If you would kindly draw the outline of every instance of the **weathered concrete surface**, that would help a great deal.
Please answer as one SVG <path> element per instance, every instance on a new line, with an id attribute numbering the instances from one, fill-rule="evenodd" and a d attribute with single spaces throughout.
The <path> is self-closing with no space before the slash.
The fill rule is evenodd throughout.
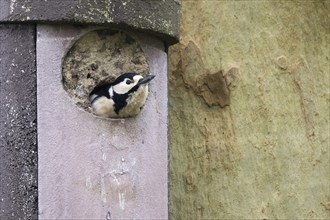
<path id="1" fill-rule="evenodd" d="M 330 163 L 329 146 L 330 121 L 329 26 L 330 1 L 214 1 L 202 0 L 200 1 L 182 1 L 181 34 L 181 44 L 170 49 L 170 100 L 170 218 L 175 219 L 330 219 Z M 219 72 L 224 74 L 230 97 L 230 105 L 222 108 L 220 104 L 209 105 L 216 97 L 202 95 L 202 88 L 195 85 L 208 84 L 203 81 L 214 74 L 219 75 L 218 87 L 222 85 Z M 216 90 L 214 95 L 219 96 L 224 95 Z"/>
<path id="2" fill-rule="evenodd" d="M 35 54 L 35 25 L 0 25 L 0 219 L 37 219 L 37 145 L 36 110 L 36 77 Z"/>
<path id="3" fill-rule="evenodd" d="M 131 34 L 134 38 L 138 40 L 148 59 L 151 74 L 157 75 L 150 85 L 150 93 L 145 107 L 137 117 L 123 120 L 107 120 L 97 118 L 91 114 L 81 110 L 71 102 L 61 83 L 61 63 L 66 52 L 77 38 L 88 31 L 87 29 L 75 28 L 71 26 L 56 26 L 38 25 L 37 44 L 38 88 L 38 113 L 39 199 L 39 219 L 166 219 L 168 214 L 167 179 L 167 56 L 164 50 L 162 41 L 142 34 Z"/>
<path id="4" fill-rule="evenodd" d="M 169 44 L 177 42 L 179 35 L 179 10 L 180 6 L 177 0 L 156 1 L 152 0 L 106 0 L 102 1 L 88 0 L 72 0 L 68 1 L 58 0 L 0 0 L 0 22 L 32 22 L 36 23 L 47 22 L 58 22 L 90 24 L 108 24 L 121 29 L 125 28 L 130 29 L 137 29 L 147 31 L 160 37 Z"/>

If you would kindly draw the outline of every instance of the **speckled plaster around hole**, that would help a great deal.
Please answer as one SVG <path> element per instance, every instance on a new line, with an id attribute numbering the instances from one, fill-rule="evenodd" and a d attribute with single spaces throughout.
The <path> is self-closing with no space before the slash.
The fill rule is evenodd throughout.
<path id="1" fill-rule="evenodd" d="M 107 29 L 97 29 L 91 31 L 77 39 L 71 46 L 64 57 L 62 63 L 62 84 L 71 101 L 80 109 L 89 113 L 93 113 L 88 97 L 93 88 L 98 85 L 112 81 L 124 72 L 135 72 L 144 76 L 149 74 L 149 64 L 140 44 L 131 36 L 126 33 L 120 31 Z M 123 120 L 125 119 L 102 118 L 93 114 L 93 116 L 101 119 L 116 120 Z"/>

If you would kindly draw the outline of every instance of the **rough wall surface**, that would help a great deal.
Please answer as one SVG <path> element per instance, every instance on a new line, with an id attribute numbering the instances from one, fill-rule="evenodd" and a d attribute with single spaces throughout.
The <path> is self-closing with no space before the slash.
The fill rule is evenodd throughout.
<path id="1" fill-rule="evenodd" d="M 67 1 L 59 0 L 0 0 L 0 22 L 8 22 L 59 23 L 59 22 L 89 24 L 105 24 L 115 26 L 120 28 L 137 29 L 147 31 L 160 37 L 170 44 L 177 42 L 179 34 L 179 3 L 175 0 L 158 1 L 150 0 L 106 0 L 102 1 L 88 0 L 65 0 Z"/>
<path id="2" fill-rule="evenodd" d="M 36 98 L 36 76 L 35 53 L 35 25 L 0 25 L 0 219 L 37 219 L 37 153 Z"/>
<path id="3" fill-rule="evenodd" d="M 329 41 L 329 21 L 330 1 L 188 1 L 182 0 L 181 5 L 181 43 L 170 48 L 170 85 L 169 89 L 170 125 L 170 215 L 171 219 L 330 219 L 330 197 L 329 114 L 330 110 Z"/>
<path id="4" fill-rule="evenodd" d="M 39 213 L 39 219 L 164 219 L 168 218 L 167 149 L 167 58 L 162 40 L 144 34 L 130 33 L 128 34 L 138 41 L 148 60 L 151 75 L 157 75 L 150 85 L 150 92 L 146 104 L 140 114 L 134 118 L 111 120 L 101 119 L 80 109 L 74 104 L 65 91 L 61 82 L 62 61 L 65 54 L 76 40 L 91 30 L 72 26 L 60 26 L 38 25 L 37 31 L 38 109 L 38 149 L 39 167 L 38 171 Z M 96 35 L 89 40 L 95 43 Z M 100 64 L 98 68 L 106 68 Z"/>

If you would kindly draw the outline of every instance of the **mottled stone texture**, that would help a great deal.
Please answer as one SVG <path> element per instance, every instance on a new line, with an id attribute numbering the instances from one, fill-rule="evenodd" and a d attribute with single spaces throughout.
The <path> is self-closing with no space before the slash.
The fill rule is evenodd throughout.
<path id="1" fill-rule="evenodd" d="M 37 219 L 37 140 L 36 117 L 36 77 L 35 54 L 35 25 L 0 25 L 0 219 Z"/>
<path id="2" fill-rule="evenodd" d="M 0 22 L 35 22 L 39 23 L 43 22 L 59 22 L 89 24 L 104 24 L 123 29 L 136 29 L 146 31 L 160 37 L 169 44 L 176 43 L 179 35 L 179 3 L 175 0 L 158 1 L 150 0 L 105 0 L 101 1 L 89 0 L 72 0 L 68 1 L 58 0 L 0 0 Z"/>
<path id="3" fill-rule="evenodd" d="M 330 201 L 329 114 L 330 110 L 329 41 L 329 21 L 330 1 L 216 1 L 200 0 L 202 1 L 182 1 L 181 33 L 181 43 L 170 48 L 170 81 L 169 85 L 170 129 L 170 218 L 175 219 L 330 219 Z M 229 105 L 221 105 L 220 100 L 225 100 L 223 87 L 227 87 L 230 100 Z"/>

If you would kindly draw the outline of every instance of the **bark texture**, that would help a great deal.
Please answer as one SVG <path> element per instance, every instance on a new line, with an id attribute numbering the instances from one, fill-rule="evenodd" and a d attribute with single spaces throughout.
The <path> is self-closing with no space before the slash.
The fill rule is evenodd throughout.
<path id="1" fill-rule="evenodd" d="M 330 219 L 330 201 L 329 114 L 330 110 L 329 45 L 329 21 L 330 1 L 188 1 L 182 0 L 181 5 L 181 36 L 180 43 L 171 47 L 169 51 L 170 73 L 169 79 L 170 135 L 170 218 L 175 219 Z"/>

